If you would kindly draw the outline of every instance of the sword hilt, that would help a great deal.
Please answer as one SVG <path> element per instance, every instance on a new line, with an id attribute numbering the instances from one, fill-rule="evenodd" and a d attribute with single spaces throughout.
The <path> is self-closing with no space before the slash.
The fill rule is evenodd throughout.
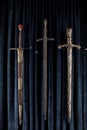
<path id="1" fill-rule="evenodd" d="M 38 42 L 42 41 L 46 39 L 47 40 L 54 41 L 54 38 L 47 38 L 47 19 L 45 19 L 43 23 L 44 23 L 44 37 L 40 39 L 37 39 L 36 42 Z"/>
<path id="2" fill-rule="evenodd" d="M 44 20 L 44 25 L 47 25 L 47 19 Z"/>
<path id="3" fill-rule="evenodd" d="M 44 23 L 44 33 L 47 33 L 47 19 L 45 19 L 43 23 Z"/>
<path id="4" fill-rule="evenodd" d="M 19 33 L 19 48 L 23 47 L 22 46 L 22 31 L 24 28 L 25 27 L 21 24 L 18 25 Z"/>
<path id="5" fill-rule="evenodd" d="M 80 49 L 82 47 L 79 45 L 72 44 L 72 28 L 67 28 L 66 32 L 67 38 L 67 42 L 70 46 L 71 44 L 71 47 L 76 47 L 74 48 Z"/>
<path id="6" fill-rule="evenodd" d="M 24 28 L 24 25 L 23 24 L 19 24 L 18 26 L 19 34 L 19 47 L 17 48 L 10 48 L 9 51 L 13 51 L 12 50 L 14 51 L 20 49 L 24 50 L 28 50 L 32 49 L 31 45 L 29 48 L 22 48 L 22 34 L 21 33 Z"/>
<path id="7" fill-rule="evenodd" d="M 73 47 L 74 47 L 78 49 L 80 49 L 82 47 L 79 45 L 72 44 L 72 28 L 67 28 L 66 32 L 67 38 L 67 44 L 62 45 L 58 45 L 58 49 L 59 49 L 66 47 L 70 47 L 68 46 Z"/>

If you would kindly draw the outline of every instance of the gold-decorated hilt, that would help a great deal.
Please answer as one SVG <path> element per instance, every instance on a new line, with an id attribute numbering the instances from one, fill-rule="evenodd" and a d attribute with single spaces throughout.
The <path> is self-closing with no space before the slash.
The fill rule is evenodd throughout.
<path id="1" fill-rule="evenodd" d="M 59 45 L 58 44 L 58 49 L 61 49 L 65 47 L 74 47 L 80 49 L 82 47 L 79 45 L 72 44 L 72 28 L 67 28 L 66 32 L 67 38 L 67 44 Z"/>

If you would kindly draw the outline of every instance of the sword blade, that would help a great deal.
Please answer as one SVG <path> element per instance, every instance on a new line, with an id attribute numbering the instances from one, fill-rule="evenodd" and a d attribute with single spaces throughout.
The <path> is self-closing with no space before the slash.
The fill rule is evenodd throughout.
<path id="1" fill-rule="evenodd" d="M 23 88 L 23 74 L 22 76 L 23 70 L 23 49 L 21 48 L 20 50 L 19 48 L 17 49 L 18 55 L 18 103 L 19 117 L 19 124 L 21 125 L 22 124 L 22 120 L 23 108 L 23 97 L 22 99 L 23 96 L 23 92 L 22 94 Z"/>
<path id="2" fill-rule="evenodd" d="M 67 68 L 68 73 L 67 71 L 68 77 L 68 82 L 67 95 L 67 119 L 69 123 L 71 119 L 71 101 L 72 87 L 72 47 L 70 46 L 68 46 L 67 51 L 67 57 L 68 67 L 67 65 L 68 69 Z"/>
<path id="3" fill-rule="evenodd" d="M 44 118 L 46 121 L 47 117 L 47 40 L 48 39 L 44 40 L 43 45 L 43 67 L 44 77 L 43 75 L 44 81 Z"/>

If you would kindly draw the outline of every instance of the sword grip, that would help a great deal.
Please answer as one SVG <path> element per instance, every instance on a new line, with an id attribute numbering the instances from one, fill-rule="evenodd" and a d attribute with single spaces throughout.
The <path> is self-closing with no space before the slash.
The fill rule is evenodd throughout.
<path id="1" fill-rule="evenodd" d="M 22 31 L 24 28 L 25 27 L 21 24 L 18 25 L 19 33 L 19 48 L 22 48 Z"/>
<path id="2" fill-rule="evenodd" d="M 67 37 L 70 38 L 72 37 L 72 28 L 67 28 L 66 33 Z"/>

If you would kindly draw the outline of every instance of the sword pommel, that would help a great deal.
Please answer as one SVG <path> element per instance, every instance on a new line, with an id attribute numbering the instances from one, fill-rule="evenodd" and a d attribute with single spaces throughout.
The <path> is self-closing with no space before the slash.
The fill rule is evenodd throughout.
<path id="1" fill-rule="evenodd" d="M 19 24 L 18 27 L 19 31 L 22 31 L 24 29 L 24 25 L 23 24 Z"/>
<path id="2" fill-rule="evenodd" d="M 66 33 L 67 37 L 71 38 L 72 36 L 72 29 L 71 28 L 67 28 Z"/>
<path id="3" fill-rule="evenodd" d="M 44 20 L 44 25 L 47 25 L 47 19 Z"/>

